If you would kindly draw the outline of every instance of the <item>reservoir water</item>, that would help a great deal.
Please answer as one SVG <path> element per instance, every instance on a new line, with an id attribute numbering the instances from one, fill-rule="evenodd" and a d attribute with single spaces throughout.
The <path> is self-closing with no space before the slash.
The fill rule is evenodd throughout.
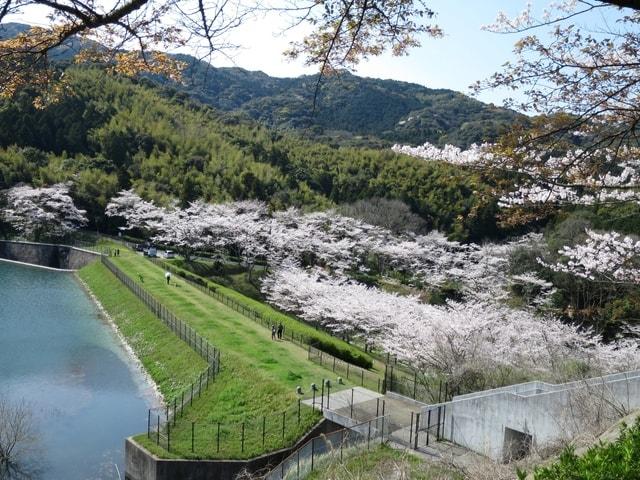
<path id="1" fill-rule="evenodd" d="M 34 467 L 40 472 L 36 478 L 56 480 L 93 479 L 124 479 L 123 454 L 125 436 L 146 431 L 146 410 L 158 402 L 152 388 L 127 353 L 111 327 L 105 322 L 96 306 L 72 274 L 25 266 L 0 261 L 0 395 L 13 404 L 24 401 L 31 413 L 36 435 Z"/>

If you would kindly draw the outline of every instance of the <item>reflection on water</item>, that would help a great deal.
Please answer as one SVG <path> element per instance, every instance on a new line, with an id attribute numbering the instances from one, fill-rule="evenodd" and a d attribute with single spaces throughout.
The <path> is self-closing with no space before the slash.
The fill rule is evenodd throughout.
<path id="1" fill-rule="evenodd" d="M 123 453 L 125 437 L 146 430 L 146 409 L 155 401 L 150 387 L 128 357 L 111 329 L 101 318 L 97 309 L 71 274 L 0 262 L 0 394 L 15 403 L 24 399 L 29 405 L 37 431 L 39 454 L 37 464 L 30 464 L 27 474 L 33 478 L 38 470 L 42 479 L 118 479 L 118 469 L 123 478 Z M 10 478 L 26 478 L 15 471 Z"/>

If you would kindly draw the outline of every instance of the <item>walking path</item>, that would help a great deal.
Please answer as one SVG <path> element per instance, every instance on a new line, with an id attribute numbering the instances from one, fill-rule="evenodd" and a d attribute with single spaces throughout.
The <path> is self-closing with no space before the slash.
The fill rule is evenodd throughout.
<path id="1" fill-rule="evenodd" d="M 351 427 L 384 416 L 384 432 L 390 446 L 399 449 L 411 448 L 414 453 L 426 460 L 451 463 L 458 466 L 464 466 L 478 460 L 479 456 L 465 448 L 446 441 L 436 439 L 435 430 L 430 431 L 428 446 L 426 430 L 420 430 L 416 437 L 415 424 L 416 415 L 426 405 L 392 393 L 383 395 L 361 387 L 355 387 L 326 395 L 326 390 L 323 398 L 319 392 L 315 399 L 305 400 L 303 403 L 321 410 L 326 418 L 346 427 Z"/>

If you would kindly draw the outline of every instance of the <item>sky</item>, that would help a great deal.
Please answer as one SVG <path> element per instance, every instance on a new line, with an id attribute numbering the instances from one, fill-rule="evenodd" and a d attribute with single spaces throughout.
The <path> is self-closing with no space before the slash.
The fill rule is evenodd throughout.
<path id="1" fill-rule="evenodd" d="M 423 38 L 421 47 L 412 49 L 406 57 L 394 57 L 388 54 L 363 62 L 353 72 L 362 76 L 413 82 L 432 88 L 446 88 L 470 94 L 469 86 L 478 80 L 486 79 L 493 73 L 500 70 L 502 63 L 513 59 L 513 46 L 519 37 L 512 34 L 506 35 L 483 31 L 482 25 L 493 23 L 499 11 L 503 11 L 513 16 L 521 12 L 526 6 L 526 0 L 427 0 L 427 5 L 437 13 L 434 22 L 444 29 L 444 39 Z M 280 15 L 273 15 L 248 21 L 234 32 L 230 40 L 244 46 L 235 52 L 229 52 L 230 58 L 220 55 L 213 57 L 211 61 L 214 66 L 236 66 L 251 70 L 260 70 L 272 76 L 284 77 L 316 73 L 314 67 L 305 67 L 302 61 L 287 61 L 281 53 L 288 48 L 290 38 L 301 38 L 303 31 L 294 29 L 283 34 L 279 33 L 289 25 L 289 20 Z M 7 20 L 41 24 L 47 22 L 43 12 L 31 10 L 28 15 L 14 16 Z M 481 92 L 478 97 L 482 101 L 498 104 L 512 92 L 498 91 Z M 582 24 L 602 23 L 603 16 L 600 12 L 579 17 Z M 533 1 L 535 8 L 542 8 L 551 3 L 546 0 Z"/>

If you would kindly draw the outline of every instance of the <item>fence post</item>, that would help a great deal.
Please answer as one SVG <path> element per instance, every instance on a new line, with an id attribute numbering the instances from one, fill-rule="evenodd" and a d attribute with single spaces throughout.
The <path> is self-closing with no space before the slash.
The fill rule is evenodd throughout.
<path id="1" fill-rule="evenodd" d="M 419 430 L 420 413 L 416 413 L 415 430 L 415 435 L 414 450 L 418 450 Z"/>
<path id="2" fill-rule="evenodd" d="M 177 409 L 177 397 L 174 397 L 174 426 L 176 425 Z"/>
<path id="3" fill-rule="evenodd" d="M 242 422 L 241 439 L 241 451 L 243 454 L 244 450 L 245 430 L 245 422 Z"/>
<path id="4" fill-rule="evenodd" d="M 336 361 L 336 357 L 334 355 L 333 360 L 333 372 L 335 372 Z"/>
<path id="5" fill-rule="evenodd" d="M 182 418 L 183 415 L 184 403 L 184 391 L 183 389 L 181 396 L 181 410 L 180 414 Z"/>
<path id="6" fill-rule="evenodd" d="M 441 438 L 445 438 L 445 426 L 446 408 L 446 404 L 443 405 L 442 424 L 442 431 Z"/>
<path id="7" fill-rule="evenodd" d="M 167 423 L 167 451 L 170 452 L 170 432 L 171 424 L 169 423 Z"/>
<path id="8" fill-rule="evenodd" d="M 300 423 L 301 419 L 301 400 L 299 397 L 298 402 L 298 424 Z"/>
<path id="9" fill-rule="evenodd" d="M 195 422 L 192 422 L 191 425 L 191 451 L 194 452 L 195 448 L 195 438 L 194 440 L 195 434 Z"/>
<path id="10" fill-rule="evenodd" d="M 351 395 L 350 415 L 351 418 L 353 418 L 353 412 L 354 394 L 354 388 L 352 388 Z"/>
<path id="11" fill-rule="evenodd" d="M 285 435 L 285 429 L 286 415 L 286 411 L 283 411 L 283 415 L 282 430 L 282 438 L 284 441 Z"/>
<path id="12" fill-rule="evenodd" d="M 315 436 L 311 441 L 312 445 L 311 460 L 311 472 L 313 472 L 314 468 L 314 452 L 315 440 Z"/>
<path id="13" fill-rule="evenodd" d="M 157 415 L 157 445 L 159 445 L 160 441 L 160 415 Z"/>
<path id="14" fill-rule="evenodd" d="M 416 399 L 417 397 L 417 372 L 418 371 L 414 372 L 414 387 L 413 398 Z"/>
<path id="15" fill-rule="evenodd" d="M 377 397 L 376 400 L 376 417 L 380 416 L 379 415 L 379 397 Z"/>
<path id="16" fill-rule="evenodd" d="M 220 448 L 220 422 L 218 422 L 217 425 L 217 451 L 219 454 Z"/>
<path id="17" fill-rule="evenodd" d="M 191 391 L 190 400 L 190 404 L 191 406 L 193 402 L 194 390 L 194 385 L 192 381 L 191 386 Z"/>
<path id="18" fill-rule="evenodd" d="M 349 379 L 349 375 L 350 365 L 351 364 L 347 363 L 347 369 L 346 376 L 347 380 Z"/>
<path id="19" fill-rule="evenodd" d="M 322 381 L 321 392 L 321 412 L 323 412 L 324 408 L 324 384 L 325 380 L 323 377 Z"/>
<path id="20" fill-rule="evenodd" d="M 408 443 L 409 448 L 411 448 L 411 445 L 413 437 L 414 412 L 412 410 L 411 415 L 410 432 L 409 436 Z"/>
<path id="21" fill-rule="evenodd" d="M 368 428 L 367 445 L 367 449 L 371 448 L 370 447 L 370 443 L 371 427 L 371 420 L 369 420 L 368 424 Z"/>
<path id="22" fill-rule="evenodd" d="M 429 440 L 431 421 L 431 408 L 428 412 L 427 417 L 427 428 L 426 433 L 427 431 L 426 438 L 426 442 L 425 446 L 428 446 L 429 444 Z"/>
<path id="23" fill-rule="evenodd" d="M 266 424 L 266 416 L 263 416 L 263 420 L 262 435 L 262 445 L 264 448 L 265 444 Z"/>
<path id="24" fill-rule="evenodd" d="M 199 376 L 199 388 L 198 392 L 199 398 L 201 397 L 202 385 L 202 371 Z"/>
<path id="25" fill-rule="evenodd" d="M 386 393 L 387 387 L 388 369 L 388 361 L 386 365 L 385 363 L 385 367 L 384 378 L 382 388 L 383 389 L 382 393 Z"/>
<path id="26" fill-rule="evenodd" d="M 364 371 L 365 370 L 361 369 L 361 386 L 364 386 Z"/>
<path id="27" fill-rule="evenodd" d="M 440 428 L 441 410 L 441 406 L 438 406 L 437 425 L 436 437 L 436 441 L 439 441 L 440 439 Z"/>
<path id="28" fill-rule="evenodd" d="M 341 433 L 340 450 L 340 459 L 342 462 L 343 458 L 343 454 L 344 438 L 344 433 L 345 429 L 341 429 Z"/>
<path id="29" fill-rule="evenodd" d="M 300 449 L 298 449 L 297 452 L 297 477 L 296 475 L 297 480 L 299 480 L 300 476 Z"/>
<path id="30" fill-rule="evenodd" d="M 151 415 L 151 409 L 148 409 L 148 438 L 150 438 L 150 433 Z"/>

